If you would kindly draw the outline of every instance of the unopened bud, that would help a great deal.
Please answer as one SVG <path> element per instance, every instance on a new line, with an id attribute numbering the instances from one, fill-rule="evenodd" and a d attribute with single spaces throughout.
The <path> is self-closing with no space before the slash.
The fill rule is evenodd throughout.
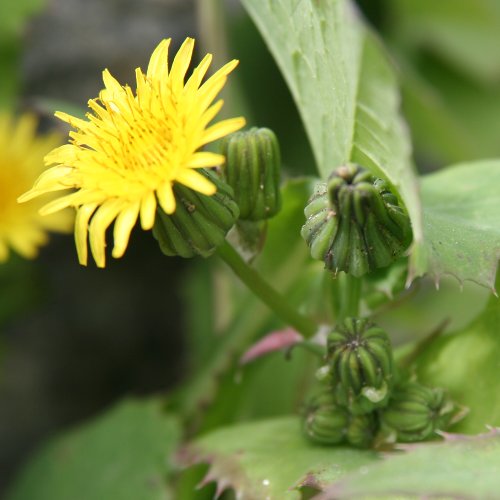
<path id="1" fill-rule="evenodd" d="M 360 448 L 368 448 L 373 444 L 378 428 L 376 415 L 372 413 L 371 414 L 359 415 L 352 415 L 347 429 L 346 436 L 347 442 L 353 446 Z"/>
<path id="2" fill-rule="evenodd" d="M 303 426 L 306 436 L 312 441 L 320 444 L 329 445 L 347 443 L 360 448 L 367 448 L 373 443 L 377 430 L 377 420 L 375 414 L 361 415 L 352 415 L 347 408 L 337 404 L 333 392 L 330 388 L 326 388 L 311 399 L 307 408 L 303 424 Z"/>
<path id="3" fill-rule="evenodd" d="M 445 430 L 457 414 L 457 407 L 446 396 L 444 390 L 437 388 L 428 388 L 416 382 L 408 382 L 400 387 L 395 388 L 388 406 L 381 413 L 381 429 L 386 441 L 413 442 L 425 440 L 435 435 L 435 430 Z"/>
<path id="4" fill-rule="evenodd" d="M 327 445 L 338 444 L 344 441 L 347 427 L 349 423 L 349 415 L 346 409 L 336 404 L 332 391 L 325 390 L 311 399 L 307 407 L 303 424 L 304 432 L 309 439 L 314 442 Z"/>
<path id="5" fill-rule="evenodd" d="M 357 276 L 361 276 L 375 269 L 387 266 L 402 254 L 408 246 L 412 237 L 409 217 L 386 181 L 375 177 L 367 170 L 355 164 L 348 164 L 337 169 L 331 174 L 326 183 L 320 183 L 305 209 L 306 222 L 302 229 L 301 234 L 309 246 L 313 258 L 324 261 L 327 268 L 336 272 L 341 271 Z"/>
<path id="6" fill-rule="evenodd" d="M 348 408 L 351 413 L 358 415 L 368 413 L 387 404 L 394 381 L 394 370 L 392 352 L 390 341 L 385 331 L 365 319 L 347 318 L 342 324 L 338 325 L 327 337 L 327 362 L 331 367 L 331 383 L 338 403 Z"/>
<path id="7" fill-rule="evenodd" d="M 278 141 L 275 135 L 269 128 L 253 128 L 249 130 L 235 133 L 222 140 L 222 153 L 227 159 L 222 169 L 224 178 L 234 191 L 234 198 L 240 208 L 240 220 L 261 221 L 273 217 L 281 208 L 280 179 L 281 160 Z"/>

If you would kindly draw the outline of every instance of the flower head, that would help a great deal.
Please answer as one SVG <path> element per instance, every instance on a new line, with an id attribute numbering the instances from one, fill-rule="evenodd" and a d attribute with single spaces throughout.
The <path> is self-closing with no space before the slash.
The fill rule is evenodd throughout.
<path id="1" fill-rule="evenodd" d="M 26 205 L 19 205 L 16 198 L 31 186 L 44 168 L 43 159 L 46 154 L 60 143 L 60 137 L 55 135 L 37 136 L 36 132 L 37 122 L 34 116 L 26 114 L 22 116 L 16 121 L 9 115 L 1 112 L 0 117 L 0 263 L 5 262 L 9 256 L 9 249 L 13 249 L 25 258 L 33 258 L 37 256 L 39 247 L 48 241 L 48 230 L 65 232 L 71 227 L 71 214 L 66 211 L 47 217 L 42 217 L 38 212 L 43 203 L 37 202 Z"/>
<path id="2" fill-rule="evenodd" d="M 41 175 L 32 189 L 20 198 L 21 203 L 44 193 L 72 188 L 77 190 L 56 199 L 42 208 L 41 214 L 50 214 L 69 206 L 76 207 L 75 240 L 80 263 L 87 264 L 87 238 L 97 265 L 103 268 L 105 264 L 105 231 L 115 220 L 113 258 L 121 257 L 125 252 L 132 229 L 139 217 L 143 229 L 147 230 L 153 227 L 157 205 L 168 215 L 176 210 L 176 201 L 172 188 L 176 182 L 206 195 L 214 195 L 216 187 L 195 169 L 218 166 L 225 161 L 222 155 L 200 151 L 203 146 L 241 128 L 245 123 L 243 118 L 226 119 L 214 124 L 210 124 L 222 107 L 223 100 L 212 103 L 223 87 L 229 74 L 238 63 L 232 60 L 203 82 L 212 58 L 210 54 L 206 55 L 185 83 L 185 77 L 192 58 L 194 40 L 187 37 L 169 68 L 168 55 L 170 39 L 162 41 L 154 51 L 145 74 L 138 68 L 136 72 L 136 93 L 128 86 L 121 86 L 106 69 L 103 73 L 104 88 L 98 98 L 88 101 L 91 111 L 84 120 L 59 112 L 55 115 L 73 127 L 70 143 L 54 150 L 46 158 L 47 166 L 54 165 Z"/>

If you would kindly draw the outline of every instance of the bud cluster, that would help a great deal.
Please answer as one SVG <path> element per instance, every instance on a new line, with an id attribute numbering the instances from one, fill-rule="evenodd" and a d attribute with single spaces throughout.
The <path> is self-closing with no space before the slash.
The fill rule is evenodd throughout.
<path id="1" fill-rule="evenodd" d="M 357 447 L 370 447 L 375 441 L 386 442 L 412 442 L 431 438 L 439 430 L 443 430 L 460 416 L 455 405 L 447 398 L 443 390 L 428 388 L 416 382 L 398 380 L 389 339 L 385 331 L 365 319 L 348 318 L 327 336 L 326 364 L 318 370 L 323 386 L 321 392 L 310 400 L 304 417 L 304 430 L 307 437 L 313 441 L 323 444 L 347 443 Z"/>
<path id="2" fill-rule="evenodd" d="M 310 248 L 312 258 L 325 261 L 325 267 L 336 272 L 343 271 L 357 277 L 361 276 L 378 268 L 386 267 L 403 254 L 410 243 L 412 236 L 409 218 L 387 181 L 375 177 L 367 170 L 355 164 L 347 164 L 333 171 L 326 183 L 319 183 L 304 212 L 307 220 L 300 233 Z"/>

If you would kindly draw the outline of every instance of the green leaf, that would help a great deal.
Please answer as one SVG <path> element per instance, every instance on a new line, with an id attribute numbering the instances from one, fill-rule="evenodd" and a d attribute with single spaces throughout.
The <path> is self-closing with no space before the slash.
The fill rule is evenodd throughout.
<path id="1" fill-rule="evenodd" d="M 166 485 L 167 475 L 172 471 L 171 456 L 180 438 L 180 428 L 176 418 L 163 413 L 160 400 L 129 400 L 119 404 L 103 415 L 49 442 L 29 463 L 17 479 L 9 496 L 9 500 L 109 500 L 162 500 L 173 498 Z"/>
<path id="2" fill-rule="evenodd" d="M 395 453 L 386 456 L 385 460 L 365 466 L 362 471 L 354 473 L 327 489 L 325 494 L 319 496 L 318 500 L 337 498 L 362 498 L 366 500 L 375 499 L 405 499 L 438 498 L 442 499 L 461 498 L 498 498 L 499 484 L 498 472 L 500 464 L 500 435 L 496 429 L 489 434 L 472 437 L 450 435 L 450 440 L 442 443 L 428 443 L 405 447 L 410 452 L 403 454 Z"/>
<path id="3" fill-rule="evenodd" d="M 259 29 L 275 58 L 287 82 L 298 107 L 311 143 L 319 171 L 324 178 L 336 167 L 350 161 L 357 162 L 389 180 L 396 188 L 407 206 L 412 221 L 415 243 L 419 244 L 422 238 L 421 215 L 416 181 L 410 156 L 410 146 L 407 129 L 399 114 L 400 97 L 394 72 L 378 42 L 365 26 L 349 0 L 334 0 L 323 2 L 312 0 L 242 0 L 245 6 Z"/>
<path id="4" fill-rule="evenodd" d="M 500 255 L 500 198 L 498 194 L 500 183 L 500 160 L 484 160 L 454 166 L 434 174 L 422 178 L 422 201 L 424 209 L 424 223 L 425 253 L 424 257 L 425 269 L 438 281 L 443 274 L 451 274 L 461 282 L 468 280 L 493 289 L 497 265 Z"/>
<path id="5" fill-rule="evenodd" d="M 500 76 L 500 61 L 498 57 L 498 47 L 500 43 L 500 5 L 497 0 L 441 0 L 437 2 L 433 0 L 391 0 L 390 10 L 394 33 L 404 45 L 423 47 L 434 52 L 474 78 L 488 82 L 496 81 Z"/>
<path id="6" fill-rule="evenodd" d="M 461 331 L 438 338 L 422 354 L 417 361 L 417 368 L 420 382 L 433 386 L 445 387 L 456 402 L 469 408 L 470 414 L 458 424 L 456 431 L 467 433 L 483 432 L 487 425 L 500 426 L 500 380 L 498 376 L 498 370 L 500 355 L 500 337 L 499 333 L 500 317 L 500 299 L 492 296 L 484 312 L 468 326 Z M 499 279 L 496 286 L 500 286 Z"/>
<path id="7" fill-rule="evenodd" d="M 378 460 L 375 452 L 344 447 L 324 447 L 311 444 L 302 436 L 299 420 L 295 417 L 279 418 L 237 425 L 215 431 L 195 441 L 188 449 L 186 456 L 187 464 L 202 462 L 211 463 L 205 482 L 217 481 L 219 489 L 234 488 L 238 498 L 280 500 L 301 498 L 300 487 L 307 487 L 318 489 L 344 476 L 347 472 L 352 471 Z"/>

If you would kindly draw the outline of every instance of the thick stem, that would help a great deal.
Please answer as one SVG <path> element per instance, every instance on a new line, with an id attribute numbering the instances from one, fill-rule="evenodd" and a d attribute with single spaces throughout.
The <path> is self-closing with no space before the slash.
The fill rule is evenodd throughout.
<path id="1" fill-rule="evenodd" d="M 288 305 L 286 298 L 269 285 L 256 270 L 248 265 L 227 241 L 217 249 L 217 253 L 233 271 L 244 284 L 281 319 L 300 333 L 306 338 L 312 337 L 317 332 L 317 325 L 311 320 Z"/>
<path id="2" fill-rule="evenodd" d="M 338 278 L 341 282 L 339 288 L 340 293 L 339 300 L 340 298 L 339 311 L 339 321 L 343 321 L 346 317 L 357 317 L 359 314 L 359 308 L 361 296 L 362 284 L 362 279 L 358 278 L 346 273 L 342 273 Z"/>

